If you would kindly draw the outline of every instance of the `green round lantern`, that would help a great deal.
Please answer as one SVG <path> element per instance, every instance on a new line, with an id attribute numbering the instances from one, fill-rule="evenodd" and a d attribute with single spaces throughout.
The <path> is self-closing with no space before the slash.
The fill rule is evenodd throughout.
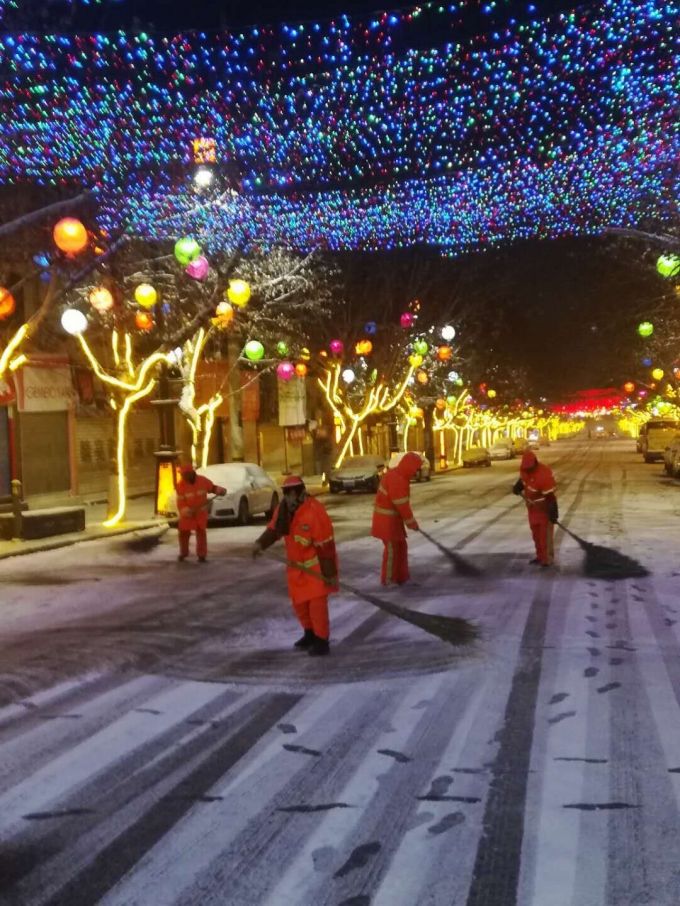
<path id="1" fill-rule="evenodd" d="M 181 265 L 186 266 L 201 255 L 201 249 L 198 243 L 193 238 L 185 237 L 180 239 L 175 243 L 174 252 L 176 259 Z"/>
<path id="2" fill-rule="evenodd" d="M 245 345 L 245 355 L 248 360 L 252 362 L 260 361 L 263 357 L 265 352 L 264 347 L 260 341 L 252 340 Z"/>
<path id="3" fill-rule="evenodd" d="M 283 341 L 279 341 L 276 346 L 276 351 L 279 356 L 284 356 L 288 355 L 289 349 L 287 343 Z"/>
<path id="4" fill-rule="evenodd" d="M 652 323 L 648 321 L 644 321 L 639 324 L 637 329 L 640 336 L 644 338 L 651 336 L 654 330 L 654 327 Z"/>
<path id="5" fill-rule="evenodd" d="M 662 277 L 669 278 L 674 277 L 680 274 L 680 257 L 674 254 L 662 254 L 657 260 L 656 267 L 657 271 Z"/>
<path id="6" fill-rule="evenodd" d="M 457 397 L 452 395 L 446 397 L 446 402 L 449 407 L 455 407 L 455 406 L 457 402 Z"/>
<path id="7" fill-rule="evenodd" d="M 427 355 L 429 348 L 428 342 L 421 338 L 416 340 L 413 344 L 413 348 L 415 353 L 421 356 Z"/>

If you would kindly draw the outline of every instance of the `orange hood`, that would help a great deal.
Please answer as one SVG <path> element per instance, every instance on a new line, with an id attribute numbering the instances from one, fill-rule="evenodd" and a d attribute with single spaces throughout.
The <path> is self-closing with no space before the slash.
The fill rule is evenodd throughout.
<path id="1" fill-rule="evenodd" d="M 393 469 L 409 481 L 414 477 L 422 465 L 422 460 L 420 455 L 414 452 L 407 452 Z"/>

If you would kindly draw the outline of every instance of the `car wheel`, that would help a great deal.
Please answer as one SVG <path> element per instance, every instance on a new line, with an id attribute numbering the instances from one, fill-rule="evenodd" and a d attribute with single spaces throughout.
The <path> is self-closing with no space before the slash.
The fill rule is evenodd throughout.
<path id="1" fill-rule="evenodd" d="M 270 504 L 270 508 L 265 512 L 265 516 L 268 521 L 272 518 L 277 506 L 278 506 L 279 500 L 277 493 L 273 493 Z"/>
<path id="2" fill-rule="evenodd" d="M 490 467 L 491 465 L 491 461 L 486 461 L 484 465 L 486 466 L 484 467 Z"/>
<path id="3" fill-rule="evenodd" d="M 237 521 L 239 525 L 247 525 L 250 519 L 249 505 L 247 500 L 244 496 L 239 503 Z"/>

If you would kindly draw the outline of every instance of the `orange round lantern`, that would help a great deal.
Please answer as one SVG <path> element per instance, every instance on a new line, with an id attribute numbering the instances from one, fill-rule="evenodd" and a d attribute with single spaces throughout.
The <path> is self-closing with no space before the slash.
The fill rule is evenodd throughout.
<path id="1" fill-rule="evenodd" d="M 12 294 L 5 287 L 0 287 L 0 321 L 9 318 L 14 312 L 16 308 L 16 303 Z"/>
<path id="2" fill-rule="evenodd" d="M 446 400 L 440 398 L 436 400 L 435 404 L 436 408 L 440 411 L 443 411 L 446 407 Z"/>
<path id="3" fill-rule="evenodd" d="M 635 388 L 635 384 L 631 381 L 627 381 L 623 386 L 624 391 L 628 394 L 630 394 L 634 392 Z"/>
<path id="4" fill-rule="evenodd" d="M 152 330 L 154 326 L 154 319 L 147 311 L 140 311 L 135 314 L 135 324 L 138 329 L 145 332 L 148 332 Z"/>
<path id="5" fill-rule="evenodd" d="M 306 376 L 308 371 L 307 364 L 300 362 L 295 365 L 295 372 L 296 376 L 302 378 Z"/>
<path id="6" fill-rule="evenodd" d="M 81 222 L 75 218 L 67 217 L 58 221 L 53 230 L 53 236 L 56 246 L 67 255 L 72 256 L 81 252 L 88 245 L 88 236 L 86 228 Z"/>
<path id="7" fill-rule="evenodd" d="M 232 306 L 229 302 L 223 301 L 216 306 L 215 317 L 211 320 L 214 325 L 221 329 L 225 329 L 229 327 L 234 317 L 234 310 Z"/>
<path id="8" fill-rule="evenodd" d="M 371 354 L 373 347 L 372 341 L 363 339 L 358 341 L 355 345 L 355 350 L 358 355 L 366 356 Z"/>
<path id="9" fill-rule="evenodd" d="M 92 289 L 89 294 L 89 301 L 92 306 L 97 312 L 102 313 L 108 312 L 114 305 L 114 301 L 112 293 L 105 287 L 101 286 Z"/>
<path id="10" fill-rule="evenodd" d="M 424 371 L 417 371 L 416 377 L 417 381 L 422 385 L 426 385 L 429 380 L 428 374 Z"/>
<path id="11" fill-rule="evenodd" d="M 453 351 L 451 347 L 446 345 L 438 346 L 437 353 L 437 357 L 439 361 L 444 362 L 450 361 L 453 355 Z"/>

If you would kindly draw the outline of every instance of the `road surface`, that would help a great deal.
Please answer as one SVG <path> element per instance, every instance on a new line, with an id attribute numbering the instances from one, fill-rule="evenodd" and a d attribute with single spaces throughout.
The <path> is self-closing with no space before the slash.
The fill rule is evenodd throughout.
<path id="1" fill-rule="evenodd" d="M 649 568 L 650 576 L 616 581 L 590 577 L 580 547 L 560 530 L 556 538 L 558 567 L 544 571 L 528 565 L 532 553 L 523 505 L 510 493 L 518 462 L 441 477 L 412 489 L 420 524 L 465 559 L 457 567 L 419 535 L 411 543 L 413 583 L 384 592 L 377 581 L 381 545 L 366 537 L 372 500 L 360 494 L 330 500 L 344 579 L 364 592 L 419 611 L 467 618 L 480 629 L 476 643 L 454 647 L 346 592 L 333 599 L 331 657 L 313 660 L 289 647 L 299 634 L 286 598 L 282 566 L 270 555 L 253 564 L 248 552 L 262 525 L 211 531 L 209 564 L 177 563 L 174 532 L 148 550 L 131 550 L 125 539 L 96 542 L 0 562 L 0 903 L 138 906 L 452 906 L 676 906 L 680 901 L 680 569 L 676 556 L 680 486 L 637 457 L 630 441 L 558 443 L 538 454 L 556 469 L 563 522 L 589 541 L 620 550 Z"/>

